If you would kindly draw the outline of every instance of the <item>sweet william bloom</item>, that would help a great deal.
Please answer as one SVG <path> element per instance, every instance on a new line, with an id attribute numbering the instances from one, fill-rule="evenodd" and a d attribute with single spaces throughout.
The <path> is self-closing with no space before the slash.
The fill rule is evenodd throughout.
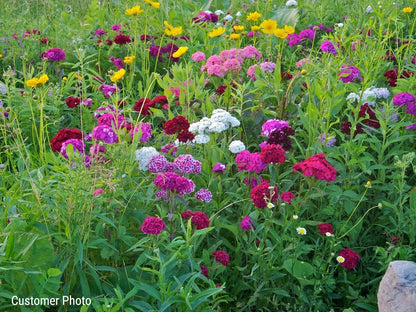
<path id="1" fill-rule="evenodd" d="M 63 143 L 68 140 L 71 139 L 82 139 L 82 133 L 79 129 L 73 128 L 72 129 L 64 128 L 59 131 L 55 136 L 55 137 L 51 139 L 50 144 L 51 147 L 53 152 L 60 152 Z"/>
<path id="2" fill-rule="evenodd" d="M 278 23 L 274 20 L 268 19 L 269 20 L 265 20 L 260 24 L 261 30 L 262 32 L 266 34 L 274 34 L 277 28 Z"/>
<path id="3" fill-rule="evenodd" d="M 124 76 L 126 72 L 125 69 L 121 68 L 121 69 L 114 73 L 113 76 L 110 77 L 110 80 L 113 82 L 115 82 L 119 80 Z"/>
<path id="4" fill-rule="evenodd" d="M 327 233 L 334 234 L 333 229 L 331 224 L 326 223 L 322 223 L 318 225 L 318 229 L 322 235 L 327 235 Z"/>
<path id="5" fill-rule="evenodd" d="M 360 259 L 360 257 L 357 252 L 352 250 L 348 248 L 344 248 L 339 252 L 339 256 L 337 257 L 337 261 L 339 262 L 341 266 L 347 269 L 352 269 L 359 263 Z M 342 258 L 344 261 L 341 262 Z"/>
<path id="6" fill-rule="evenodd" d="M 412 104 L 416 104 L 416 97 L 409 93 L 404 92 L 402 93 L 396 94 L 393 98 L 393 103 L 395 106 L 399 106 Z"/>
<path id="7" fill-rule="evenodd" d="M 162 230 L 166 229 L 166 225 L 163 220 L 157 217 L 146 217 L 143 223 L 140 227 L 143 233 L 148 234 L 156 235 L 160 234 Z"/>
<path id="8" fill-rule="evenodd" d="M 364 79 L 359 75 L 361 74 L 359 69 L 357 67 L 350 65 L 342 65 L 341 68 L 342 70 L 338 73 L 339 79 L 340 80 L 341 80 L 345 83 L 353 82 L 356 79 L 361 81 Z"/>
<path id="9" fill-rule="evenodd" d="M 199 51 L 192 54 L 192 59 L 194 62 L 205 61 L 206 57 L 204 53 Z"/>
<path id="10" fill-rule="evenodd" d="M 140 5 L 137 5 L 129 9 L 126 9 L 125 14 L 128 15 L 133 15 L 133 16 L 143 12 L 143 11 L 140 7 Z"/>
<path id="11" fill-rule="evenodd" d="M 104 191 L 102 188 L 97 188 L 99 189 L 94 190 L 93 194 L 95 195 L 99 195 L 105 192 Z"/>
<path id="12" fill-rule="evenodd" d="M 225 31 L 225 28 L 224 28 L 220 26 L 220 27 L 217 28 L 208 33 L 208 36 L 212 38 L 221 36 Z"/>
<path id="13" fill-rule="evenodd" d="M 66 56 L 65 52 L 62 49 L 58 48 L 51 48 L 42 54 L 42 58 L 46 58 L 50 60 L 51 61 L 61 61 L 65 60 Z"/>
<path id="14" fill-rule="evenodd" d="M 327 40 L 326 40 L 321 43 L 320 48 L 322 52 L 328 52 L 334 54 L 332 55 L 336 55 L 338 53 L 335 48 L 331 41 Z"/>
<path id="15" fill-rule="evenodd" d="M 218 262 L 220 262 L 223 266 L 227 266 L 230 260 L 229 255 L 224 251 L 222 251 L 218 250 L 220 251 L 216 251 L 211 254 L 215 257 L 215 261 Z"/>
<path id="16" fill-rule="evenodd" d="M 188 48 L 189 47 L 180 47 L 176 52 L 172 54 L 172 57 L 177 58 L 181 57 L 182 56 L 187 52 Z"/>
<path id="17" fill-rule="evenodd" d="M 225 165 L 221 163 L 218 163 L 213 167 L 212 172 L 222 172 L 226 170 L 227 169 Z"/>
<path id="18" fill-rule="evenodd" d="M 247 17 L 247 21 L 257 21 L 262 15 L 256 11 L 254 12 L 249 13 Z"/>
<path id="19" fill-rule="evenodd" d="M 247 216 L 243 218 L 240 224 L 241 229 L 244 230 L 251 230 L 253 228 L 254 230 L 254 225 L 253 225 L 251 220 L 249 216 Z"/>
<path id="20" fill-rule="evenodd" d="M 195 196 L 197 200 L 205 201 L 206 202 L 210 202 L 212 199 L 212 193 L 207 189 L 201 189 L 195 193 Z"/>
<path id="21" fill-rule="evenodd" d="M 210 222 L 209 218 L 205 213 L 198 211 L 194 212 L 187 210 L 181 214 L 181 218 L 185 220 L 191 219 L 191 224 L 195 226 L 197 230 L 200 230 L 209 227 Z"/>
<path id="22" fill-rule="evenodd" d="M 283 201 L 289 204 L 290 204 L 292 199 L 296 197 L 295 196 L 292 192 L 287 191 L 282 193 L 281 192 L 280 199 Z"/>
<path id="23" fill-rule="evenodd" d="M 203 275 L 207 278 L 209 278 L 208 270 L 206 266 L 200 265 L 201 273 Z"/>

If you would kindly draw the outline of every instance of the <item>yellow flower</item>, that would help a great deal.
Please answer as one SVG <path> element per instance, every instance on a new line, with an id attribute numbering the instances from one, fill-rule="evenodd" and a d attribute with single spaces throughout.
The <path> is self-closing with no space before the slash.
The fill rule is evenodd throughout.
<path id="1" fill-rule="evenodd" d="M 143 12 L 143 11 L 140 7 L 140 5 L 137 5 L 129 9 L 126 9 L 125 14 L 128 15 L 136 15 Z"/>
<path id="2" fill-rule="evenodd" d="M 274 20 L 268 19 L 270 20 L 264 20 L 261 24 L 260 26 L 263 33 L 268 34 L 272 34 L 276 31 L 277 27 L 277 22 Z"/>
<path id="3" fill-rule="evenodd" d="M 262 15 L 256 11 L 255 12 L 249 13 L 249 15 L 247 17 L 247 21 L 257 21 Z"/>
<path id="4" fill-rule="evenodd" d="M 244 26 L 234 25 L 236 26 L 233 26 L 234 31 L 239 32 L 239 31 L 243 31 L 244 30 Z"/>
<path id="5" fill-rule="evenodd" d="M 153 2 L 149 0 L 144 0 L 145 2 L 155 8 L 159 8 L 160 7 L 160 3 L 156 2 Z"/>
<path id="6" fill-rule="evenodd" d="M 177 58 L 181 57 L 183 55 L 187 52 L 188 48 L 189 47 L 180 47 L 176 52 L 172 54 L 172 57 Z"/>
<path id="7" fill-rule="evenodd" d="M 135 58 L 135 56 L 126 56 L 124 59 L 124 63 L 129 64 L 131 64 Z"/>
<path id="8" fill-rule="evenodd" d="M 289 34 L 295 33 L 295 29 L 291 26 L 285 25 L 284 28 L 285 32 L 287 32 Z"/>
<path id="9" fill-rule="evenodd" d="M 366 185 L 364 186 L 367 188 L 371 188 L 371 181 L 367 181 Z"/>
<path id="10" fill-rule="evenodd" d="M 240 38 L 240 34 L 238 34 L 232 33 L 234 34 L 230 34 L 230 39 L 236 40 Z"/>
<path id="11" fill-rule="evenodd" d="M 35 87 L 41 84 L 42 84 L 46 83 L 49 79 L 49 77 L 45 74 L 43 74 L 40 78 L 36 78 L 36 77 L 26 81 L 26 85 L 30 87 Z"/>
<path id="12" fill-rule="evenodd" d="M 404 7 L 402 11 L 405 13 L 410 13 L 414 10 L 410 7 L 405 7 L 405 9 Z"/>
<path id="13" fill-rule="evenodd" d="M 284 30 L 286 29 L 281 28 L 277 28 L 275 32 L 274 33 L 275 36 L 279 38 L 284 39 L 288 36 L 288 33 Z"/>
<path id="14" fill-rule="evenodd" d="M 38 80 L 39 84 L 43 84 L 47 82 L 49 80 L 49 76 L 48 78 L 47 74 L 44 74 L 40 76 Z"/>
<path id="15" fill-rule="evenodd" d="M 182 32 L 182 27 L 174 27 L 171 25 L 166 21 L 164 21 L 164 24 L 166 27 L 165 31 L 166 35 L 171 36 L 176 36 L 181 34 Z"/>
<path id="16" fill-rule="evenodd" d="M 267 208 L 273 208 L 275 205 L 273 203 L 269 202 L 267 205 Z"/>
<path id="17" fill-rule="evenodd" d="M 75 74 L 75 78 L 79 80 L 82 80 L 82 77 L 77 74 Z"/>
<path id="18" fill-rule="evenodd" d="M 0 54 L 0 58 L 4 57 L 2 56 L 4 55 Z"/>
<path id="19" fill-rule="evenodd" d="M 123 68 L 119 70 L 113 74 L 114 75 L 110 77 L 110 80 L 113 82 L 115 82 L 119 80 L 124 76 L 126 71 Z"/>
<path id="20" fill-rule="evenodd" d="M 65 82 L 69 79 L 67 77 L 63 77 L 62 80 L 63 81 Z"/>
<path id="21" fill-rule="evenodd" d="M 260 27 L 258 26 L 251 26 L 251 30 L 254 31 L 259 31 L 260 29 Z"/>
<path id="22" fill-rule="evenodd" d="M 224 28 L 220 26 L 220 27 L 217 28 L 212 30 L 212 31 L 208 33 L 208 36 L 212 38 L 214 37 L 218 37 L 222 35 L 225 31 L 225 28 Z"/>

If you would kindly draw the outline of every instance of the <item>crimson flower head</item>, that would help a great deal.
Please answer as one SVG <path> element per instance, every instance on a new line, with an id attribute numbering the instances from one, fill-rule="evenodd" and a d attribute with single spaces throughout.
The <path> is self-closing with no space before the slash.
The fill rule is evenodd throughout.
<path id="1" fill-rule="evenodd" d="M 151 111 L 148 109 L 150 108 L 154 105 L 150 99 L 146 98 L 142 98 L 134 104 L 134 108 L 133 109 L 138 112 L 142 115 L 147 116 L 145 115 L 150 115 Z"/>
<path id="2" fill-rule="evenodd" d="M 222 251 L 218 250 L 220 251 L 216 251 L 211 254 L 215 257 L 215 261 L 218 262 L 220 262 L 223 266 L 227 266 L 230 260 L 229 255 L 224 251 Z"/>
<path id="3" fill-rule="evenodd" d="M 359 263 L 360 259 L 360 257 L 357 252 L 352 250 L 348 248 L 344 248 L 339 252 L 339 256 L 337 257 L 337 261 L 339 262 L 341 266 L 347 269 L 352 269 Z"/>
<path id="4" fill-rule="evenodd" d="M 262 161 L 269 164 L 273 163 L 275 164 L 277 163 L 281 163 L 285 162 L 286 158 L 285 157 L 285 150 L 278 144 L 268 144 L 261 148 L 261 152 L 260 154 Z"/>
<path id="5" fill-rule="evenodd" d="M 264 180 L 261 184 L 255 187 L 251 190 L 251 194 L 250 197 L 252 200 L 254 205 L 259 208 L 265 208 L 267 207 L 267 203 L 265 199 L 265 198 L 269 199 L 271 203 L 276 201 L 278 197 L 278 191 L 276 186 L 271 186 L 267 180 Z"/>
<path id="6" fill-rule="evenodd" d="M 66 104 L 69 108 L 73 108 L 78 106 L 79 104 L 80 106 L 81 100 L 81 99 L 77 97 L 75 98 L 71 96 L 70 96 L 65 100 Z"/>
<path id="7" fill-rule="evenodd" d="M 181 214 L 181 218 L 185 220 L 191 219 L 191 224 L 196 226 L 196 229 L 199 230 L 209 227 L 210 221 L 208 216 L 204 213 L 199 211 L 193 212 L 192 212 L 188 210 Z"/>
<path id="8" fill-rule="evenodd" d="M 78 129 L 74 128 L 70 129 L 68 128 L 64 128 L 59 131 L 55 136 L 55 137 L 51 139 L 50 144 L 51 147 L 53 152 L 60 152 L 63 143 L 68 140 L 71 139 L 82 139 L 82 132 Z"/>
<path id="9" fill-rule="evenodd" d="M 185 117 L 181 116 L 177 116 L 172 119 L 165 122 L 163 126 L 164 132 L 169 135 L 178 134 L 189 129 L 190 124 L 188 120 Z"/>
<path id="10" fill-rule="evenodd" d="M 326 235 L 327 233 L 334 234 L 333 229 L 331 224 L 326 223 L 322 223 L 318 225 L 318 229 L 322 235 Z"/>
<path id="11" fill-rule="evenodd" d="M 144 232 L 142 233 L 156 235 L 160 234 L 163 229 L 165 229 L 166 225 L 163 220 L 157 217 L 146 217 L 143 223 L 140 228 Z"/>
<path id="12" fill-rule="evenodd" d="M 325 159 L 325 155 L 323 153 L 319 153 L 308 158 L 304 161 L 293 165 L 293 171 L 302 171 L 304 175 L 309 176 L 307 177 L 313 176 L 320 180 L 326 180 L 327 182 L 334 181 L 336 178 L 337 170 Z"/>

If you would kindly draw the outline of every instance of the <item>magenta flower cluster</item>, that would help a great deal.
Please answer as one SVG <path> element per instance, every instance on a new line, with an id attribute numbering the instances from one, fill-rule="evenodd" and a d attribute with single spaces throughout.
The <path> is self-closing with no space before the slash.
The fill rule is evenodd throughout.
<path id="1" fill-rule="evenodd" d="M 207 189 L 201 189 L 195 193 L 195 198 L 202 201 L 209 202 L 212 200 L 212 193 Z"/>
<path id="2" fill-rule="evenodd" d="M 165 191 L 170 190 L 171 192 L 175 192 L 181 196 L 188 194 L 194 191 L 195 185 L 193 181 L 177 174 L 173 172 L 167 172 L 163 173 L 159 173 L 154 180 L 154 184 L 161 189 Z"/>
<path id="3" fill-rule="evenodd" d="M 65 60 L 66 56 L 65 52 L 62 49 L 58 48 L 51 48 L 42 54 L 42 58 L 45 59 L 45 58 L 50 60 L 51 61 L 61 61 Z"/>
<path id="4" fill-rule="evenodd" d="M 343 65 L 341 66 L 341 70 L 338 74 L 339 78 L 339 80 L 341 80 L 345 83 L 353 82 L 356 79 L 361 81 L 364 79 L 359 75 L 361 74 L 359 69 L 356 67 L 352 65 Z"/>
<path id="5" fill-rule="evenodd" d="M 298 164 L 293 165 L 293 171 L 302 171 L 304 175 L 309 176 L 307 177 L 315 176 L 316 179 L 322 180 L 326 180 L 327 182 L 334 181 L 336 178 L 337 171 L 326 159 L 324 153 L 320 153 L 306 159 L 305 161 L 297 163 Z"/>
<path id="6" fill-rule="evenodd" d="M 150 216 L 152 217 L 146 217 L 143 223 L 140 227 L 143 233 L 148 234 L 156 235 L 160 234 L 162 230 L 166 229 L 166 225 L 164 221 L 160 218 Z"/>
<path id="7" fill-rule="evenodd" d="M 235 160 L 238 164 L 237 166 L 239 171 L 245 170 L 249 172 L 255 172 L 258 174 L 262 171 L 267 168 L 267 164 L 263 161 L 260 153 L 252 153 L 247 150 L 244 150 L 237 155 Z"/>

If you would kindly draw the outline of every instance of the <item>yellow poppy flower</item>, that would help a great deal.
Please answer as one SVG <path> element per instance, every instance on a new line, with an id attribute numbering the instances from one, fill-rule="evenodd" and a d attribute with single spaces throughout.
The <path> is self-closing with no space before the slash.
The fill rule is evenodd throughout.
<path id="1" fill-rule="evenodd" d="M 214 37 L 218 37 L 222 35 L 225 31 L 225 28 L 224 28 L 220 26 L 220 27 L 217 28 L 212 30 L 212 31 L 208 33 L 208 36 L 212 38 Z"/>
<path id="2" fill-rule="evenodd" d="M 110 80 L 113 82 L 115 82 L 119 80 L 124 76 L 126 71 L 123 68 L 121 69 L 113 74 L 114 75 L 110 77 Z"/>
<path id="3" fill-rule="evenodd" d="M 287 32 L 289 34 L 295 33 L 295 29 L 291 26 L 285 25 L 284 28 L 285 32 Z"/>
<path id="4" fill-rule="evenodd" d="M 402 11 L 405 13 L 410 13 L 414 10 L 410 7 L 405 7 L 405 9 L 404 7 Z"/>
<path id="5" fill-rule="evenodd" d="M 262 15 L 256 11 L 255 12 L 249 13 L 249 15 L 247 17 L 247 21 L 257 21 Z"/>
<path id="6" fill-rule="evenodd" d="M 166 35 L 171 36 L 176 36 L 181 34 L 182 32 L 182 27 L 174 27 L 171 25 L 166 21 L 164 21 L 164 24 L 166 27 L 165 31 Z"/>
<path id="7" fill-rule="evenodd" d="M 288 36 L 288 33 L 282 28 L 277 28 L 275 32 L 274 33 L 275 36 L 279 38 L 284 39 Z"/>
<path id="8" fill-rule="evenodd" d="M 135 56 L 126 56 L 124 59 L 124 63 L 129 64 L 131 64 L 135 58 Z"/>
<path id="9" fill-rule="evenodd" d="M 153 2 L 149 0 L 144 0 L 145 2 L 155 8 L 159 8 L 160 7 L 160 3 L 156 2 Z"/>
<path id="10" fill-rule="evenodd" d="M 187 52 L 188 48 L 189 47 L 180 47 L 176 52 L 172 54 L 172 57 L 177 58 L 181 57 L 183 55 Z"/>
<path id="11" fill-rule="evenodd" d="M 140 5 L 137 5 L 129 9 L 126 9 L 125 14 L 128 15 L 136 15 L 143 12 L 143 11 L 140 7 Z"/>
<path id="12" fill-rule="evenodd" d="M 237 32 L 242 31 L 244 30 L 244 26 L 235 25 L 234 27 L 233 25 L 233 29 Z"/>
<path id="13" fill-rule="evenodd" d="M 254 25 L 256 26 L 251 26 L 251 30 L 254 31 L 259 31 L 260 30 L 260 26 Z"/>
<path id="14" fill-rule="evenodd" d="M 230 34 L 230 39 L 236 40 L 240 38 L 240 34 L 238 34 L 232 33 L 234 34 Z"/>
<path id="15" fill-rule="evenodd" d="M 278 23 L 274 20 L 268 19 L 270 20 L 264 20 L 261 24 L 260 26 L 263 33 L 268 34 L 274 34 L 277 28 Z"/>
<path id="16" fill-rule="evenodd" d="M 41 84 L 42 84 L 46 83 L 49 79 L 49 77 L 45 74 L 44 74 L 39 77 L 41 78 L 36 78 L 36 77 L 26 81 L 26 85 L 30 87 L 35 87 Z"/>

